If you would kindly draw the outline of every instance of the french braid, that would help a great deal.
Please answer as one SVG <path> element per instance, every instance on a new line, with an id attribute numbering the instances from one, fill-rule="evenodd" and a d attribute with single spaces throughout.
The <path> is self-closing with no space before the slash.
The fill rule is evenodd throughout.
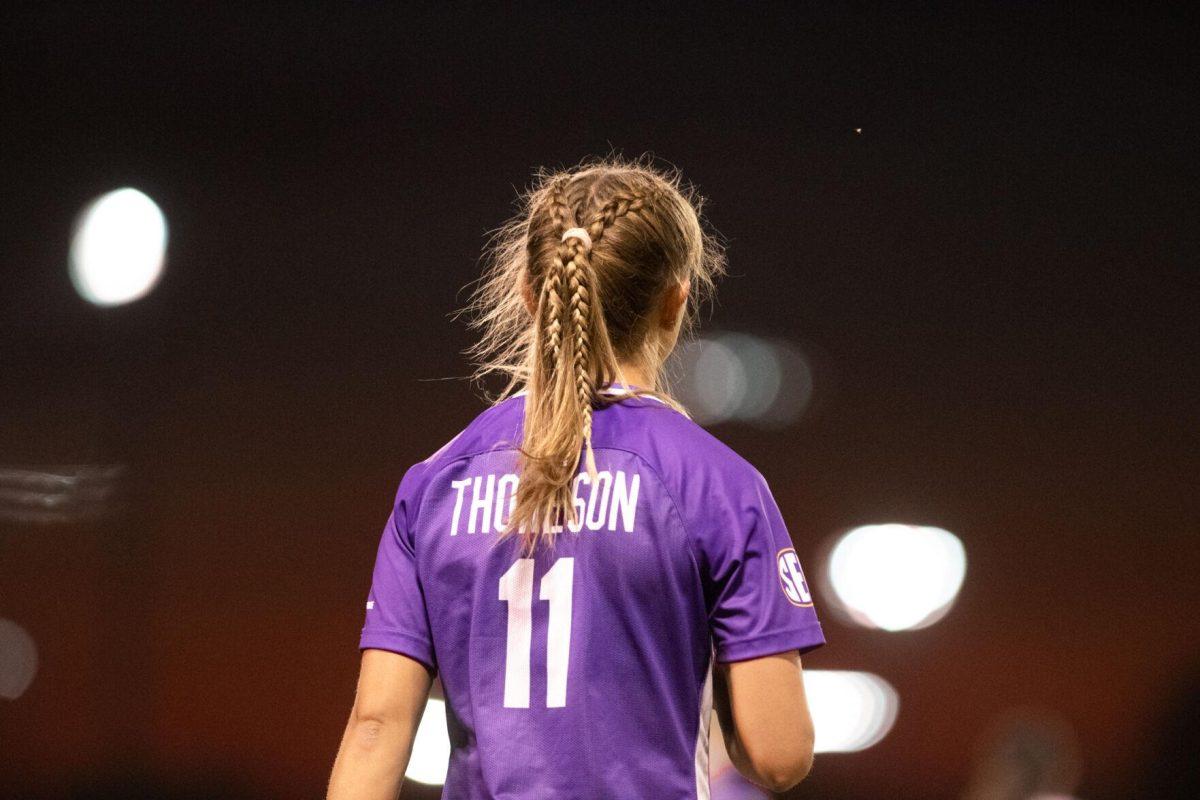
<path id="1" fill-rule="evenodd" d="M 566 266 L 563 259 L 562 247 L 556 250 L 548 273 L 543 282 L 542 322 L 543 352 L 552 368 L 561 362 L 564 305 L 563 288 Z M 566 200 L 565 193 L 566 180 L 561 179 L 551 186 L 548 207 L 554 226 L 565 228 L 574 215 Z"/>

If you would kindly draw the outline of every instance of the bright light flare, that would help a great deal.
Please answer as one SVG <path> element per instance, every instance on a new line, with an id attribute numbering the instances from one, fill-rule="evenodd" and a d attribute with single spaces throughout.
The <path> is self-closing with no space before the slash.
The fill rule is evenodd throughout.
<path id="1" fill-rule="evenodd" d="M 814 752 L 856 752 L 870 747 L 885 737 L 894 724 L 898 711 L 898 696 L 894 688 L 882 678 L 871 673 L 850 671 L 805 670 L 803 674 L 806 693 L 815 731 Z"/>
<path id="2" fill-rule="evenodd" d="M 149 292 L 161 276 L 167 240 L 167 228 L 165 218 L 158 206 L 147 196 L 134 188 L 122 188 L 103 195 L 86 207 L 78 218 L 70 250 L 70 277 L 80 295 L 87 301 L 99 306 L 113 306 L 136 300 Z"/>
<path id="3" fill-rule="evenodd" d="M 942 528 L 899 524 L 880 524 L 855 528 L 841 537 L 830 554 L 827 579 L 839 607 L 860 625 L 892 631 L 922 628 L 934 623 L 949 611 L 963 583 L 966 567 L 965 551 L 960 539 Z"/>
<path id="4" fill-rule="evenodd" d="M 0 618 L 0 698 L 15 700 L 26 691 L 36 675 L 38 664 L 37 646 L 31 636 L 19 625 L 11 620 Z"/>
<path id="5" fill-rule="evenodd" d="M 445 702 L 436 698 L 429 698 L 415 735 L 412 753 L 405 773 L 407 778 L 420 783 L 432 785 L 444 785 L 448 770 L 448 762 L 451 751 L 446 720 Z"/>

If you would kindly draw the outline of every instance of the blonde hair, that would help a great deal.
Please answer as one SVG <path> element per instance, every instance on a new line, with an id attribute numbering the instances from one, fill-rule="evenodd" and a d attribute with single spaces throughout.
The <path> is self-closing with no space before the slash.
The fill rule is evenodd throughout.
<path id="1" fill-rule="evenodd" d="M 527 392 L 515 506 L 502 536 L 520 532 L 525 550 L 532 552 L 554 524 L 576 519 L 571 487 L 583 457 L 587 472 L 596 474 L 590 434 L 594 407 L 614 400 L 599 391 L 612 382 L 625 383 L 619 362 L 639 363 L 653 379 L 652 386 L 640 387 L 679 407 L 667 391 L 661 371 L 670 346 L 653 331 L 653 319 L 668 288 L 691 281 L 682 324 L 690 326 L 700 302 L 710 294 L 715 278 L 724 271 L 724 257 L 718 241 L 701 226 L 702 199 L 675 171 L 656 168 L 647 156 L 631 162 L 612 156 L 560 171 L 539 170 L 532 187 L 521 195 L 518 213 L 496 232 L 487 253 L 487 264 L 467 310 L 482 337 L 468 352 L 477 361 L 479 379 L 498 372 L 508 379 L 497 403 L 523 388 Z M 582 237 L 562 238 L 570 228 L 583 228 L 591 240 L 590 246 Z"/>

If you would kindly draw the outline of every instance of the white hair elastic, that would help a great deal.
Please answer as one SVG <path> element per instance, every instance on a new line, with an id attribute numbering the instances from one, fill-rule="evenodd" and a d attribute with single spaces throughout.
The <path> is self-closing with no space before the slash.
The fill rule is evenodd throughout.
<path id="1" fill-rule="evenodd" d="M 562 241 L 565 242 L 571 238 L 579 238 L 584 244 L 585 249 L 590 250 L 592 246 L 592 240 L 586 229 L 576 227 L 566 230 L 562 236 Z"/>

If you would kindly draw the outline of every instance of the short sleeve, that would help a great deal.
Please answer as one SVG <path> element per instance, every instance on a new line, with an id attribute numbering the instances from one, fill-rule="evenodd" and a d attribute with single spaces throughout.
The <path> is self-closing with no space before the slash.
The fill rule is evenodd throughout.
<path id="1" fill-rule="evenodd" d="M 781 514 L 762 476 L 753 469 L 727 474 L 709 486 L 708 513 L 692 527 L 717 660 L 723 662 L 746 660 L 797 649 L 803 654 L 825 643 L 810 591 Z"/>
<path id="2" fill-rule="evenodd" d="M 399 489 L 395 503 L 382 532 L 373 573 L 372 583 L 366 604 L 365 621 L 359 644 L 360 649 L 375 648 L 397 652 L 419 661 L 432 669 L 436 669 L 433 642 L 419 577 L 413 539 L 407 519 L 412 505 L 410 476 L 406 476 Z"/>

